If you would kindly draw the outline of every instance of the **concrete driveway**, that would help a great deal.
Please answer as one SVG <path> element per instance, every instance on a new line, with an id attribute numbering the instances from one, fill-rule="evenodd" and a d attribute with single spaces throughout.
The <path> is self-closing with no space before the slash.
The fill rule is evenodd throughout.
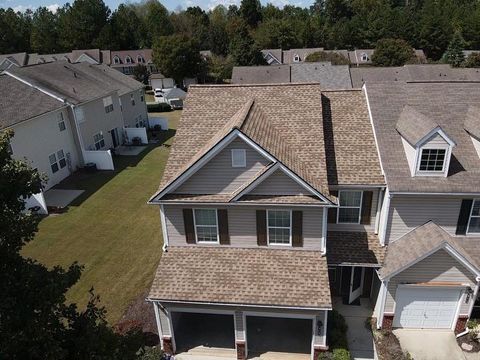
<path id="1" fill-rule="evenodd" d="M 431 330 L 426 330 L 396 329 L 392 331 L 397 337 L 403 350 L 408 351 L 415 360 L 465 360 L 466 358 L 457 343 L 453 331 Z"/>

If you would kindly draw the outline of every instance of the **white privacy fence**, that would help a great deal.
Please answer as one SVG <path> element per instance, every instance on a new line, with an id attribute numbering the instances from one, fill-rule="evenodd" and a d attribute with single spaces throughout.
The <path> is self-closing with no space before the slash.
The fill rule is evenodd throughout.
<path id="1" fill-rule="evenodd" d="M 84 151 L 85 163 L 95 163 L 98 170 L 114 170 L 114 165 L 111 152 L 110 150 L 105 150 L 107 151 Z"/>
<path id="2" fill-rule="evenodd" d="M 39 214 L 48 214 L 47 206 L 44 197 L 43 192 L 39 192 L 41 193 L 34 194 L 25 200 L 25 209 L 27 210 L 31 208 L 34 208 L 38 206 L 40 209 L 36 212 Z"/>
<path id="3" fill-rule="evenodd" d="M 140 128 L 124 128 L 126 137 L 127 144 L 131 144 L 133 139 L 137 137 L 141 139 L 141 143 L 144 144 L 148 144 L 148 140 L 146 128 L 142 127 L 138 127 Z"/>

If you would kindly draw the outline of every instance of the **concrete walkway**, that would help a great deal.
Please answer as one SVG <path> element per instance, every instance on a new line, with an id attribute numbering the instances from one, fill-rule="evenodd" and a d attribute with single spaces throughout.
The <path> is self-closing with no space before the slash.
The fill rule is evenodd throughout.
<path id="1" fill-rule="evenodd" d="M 373 336 L 371 330 L 366 328 L 365 323 L 367 319 L 372 316 L 372 309 L 369 299 L 360 298 L 361 304 L 360 306 L 342 304 L 341 298 L 335 298 L 333 304 L 333 308 L 343 315 L 348 326 L 347 337 L 350 354 L 354 360 L 371 360 L 375 359 L 375 354 Z"/>
<path id="2" fill-rule="evenodd" d="M 456 341 L 453 331 L 431 330 L 394 329 L 393 332 L 397 337 L 403 350 L 408 351 L 415 360 L 465 360 L 466 357 L 458 345 Z M 478 360 L 480 358 L 479 354 L 475 354 Z"/>

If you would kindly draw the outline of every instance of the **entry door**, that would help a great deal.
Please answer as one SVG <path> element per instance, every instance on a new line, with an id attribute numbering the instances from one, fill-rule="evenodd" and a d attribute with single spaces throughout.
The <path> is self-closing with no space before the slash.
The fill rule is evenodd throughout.
<path id="1" fill-rule="evenodd" d="M 113 148 L 116 148 L 118 145 L 116 130 L 116 128 L 110 131 L 112 138 Z"/>
<path id="2" fill-rule="evenodd" d="M 361 296 L 363 292 L 364 272 L 364 268 L 362 267 L 352 267 L 351 275 L 350 284 L 349 303 L 351 303 L 357 299 Z"/>

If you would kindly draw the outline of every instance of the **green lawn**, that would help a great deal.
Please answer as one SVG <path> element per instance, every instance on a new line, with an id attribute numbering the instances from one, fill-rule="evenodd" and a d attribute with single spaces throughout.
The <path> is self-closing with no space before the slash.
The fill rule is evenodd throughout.
<path id="1" fill-rule="evenodd" d="M 74 189 L 86 189 L 85 193 L 71 205 L 66 213 L 47 217 L 41 221 L 38 234 L 32 242 L 25 247 L 23 254 L 36 259 L 48 266 L 60 265 L 65 267 L 75 261 L 85 266 L 81 279 L 68 293 L 68 301 L 75 302 L 81 306 L 85 305 L 88 298 L 88 291 L 92 286 L 100 296 L 102 305 L 106 307 L 108 319 L 112 324 L 119 320 L 129 303 L 145 292 L 149 287 L 161 256 L 162 240 L 158 207 L 145 204 L 158 187 L 168 155 L 169 146 L 151 146 L 138 156 L 132 157 L 116 157 L 115 162 L 117 170 L 99 172 L 95 174 L 75 174 L 57 186 L 61 188 Z M 153 114 L 169 118 L 171 127 L 175 130 L 181 111 Z M 170 130 L 166 144 L 171 144 L 174 132 Z"/>

